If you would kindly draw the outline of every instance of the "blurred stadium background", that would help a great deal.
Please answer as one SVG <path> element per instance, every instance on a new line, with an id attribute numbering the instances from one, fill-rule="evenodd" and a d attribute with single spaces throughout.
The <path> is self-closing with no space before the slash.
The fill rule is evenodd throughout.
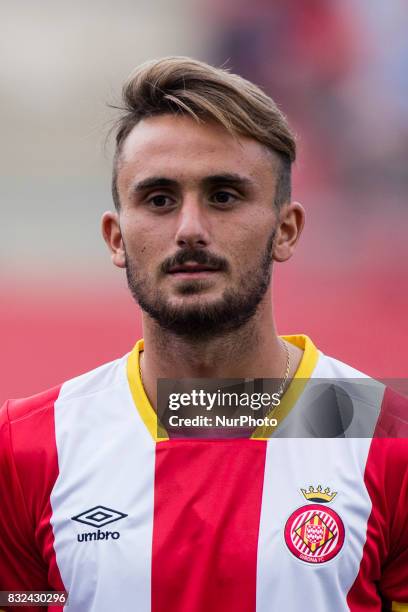
<path id="1" fill-rule="evenodd" d="M 115 114 L 106 105 L 118 101 L 122 82 L 137 63 L 164 55 L 188 55 L 228 67 L 257 82 L 276 99 L 295 127 L 299 140 L 299 160 L 296 165 L 294 196 L 306 206 L 308 217 L 304 237 L 293 261 L 275 268 L 274 284 L 278 326 L 280 333 L 308 333 L 321 349 L 377 377 L 407 377 L 408 247 L 407 171 L 408 135 L 408 38 L 406 34 L 408 6 L 405 0 L 251 0 L 158 0 L 149 3 L 126 0 L 59 3 L 41 0 L 3 4 L 2 34 L 0 42 L 1 112 L 1 278 L 0 327 L 1 349 L 0 400 L 32 394 L 127 352 L 141 333 L 139 311 L 128 295 L 124 275 L 112 266 L 100 234 L 100 214 L 111 206 L 110 191 L 111 144 L 105 147 L 105 138 Z"/>

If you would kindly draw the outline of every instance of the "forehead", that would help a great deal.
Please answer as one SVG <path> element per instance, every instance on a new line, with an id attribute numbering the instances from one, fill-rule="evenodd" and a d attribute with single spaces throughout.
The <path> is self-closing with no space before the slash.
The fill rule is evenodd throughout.
<path id="1" fill-rule="evenodd" d="M 254 139 L 230 134 L 223 126 L 214 122 L 197 123 L 193 118 L 186 116 L 163 115 L 142 120 L 134 127 L 123 144 L 119 165 L 118 179 L 119 189 L 135 179 L 142 180 L 152 175 L 164 176 L 182 181 L 199 180 L 209 174 L 238 173 L 262 184 L 274 182 L 278 159 L 271 151 Z"/>

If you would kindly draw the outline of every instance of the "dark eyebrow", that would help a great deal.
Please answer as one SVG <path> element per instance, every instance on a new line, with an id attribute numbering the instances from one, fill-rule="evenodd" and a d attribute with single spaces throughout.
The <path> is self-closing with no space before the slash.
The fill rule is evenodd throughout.
<path id="1" fill-rule="evenodd" d="M 249 188 L 254 186 L 253 181 L 246 177 L 240 176 L 239 174 L 229 173 L 225 173 L 217 175 L 213 175 L 205 177 L 202 182 L 206 186 L 210 187 L 221 184 L 227 186 L 239 188 Z"/>
<path id="2" fill-rule="evenodd" d="M 178 185 L 177 181 L 163 177 L 156 176 L 158 177 L 150 177 L 135 183 L 132 185 L 131 190 L 132 193 L 136 193 L 144 191 L 148 189 L 157 188 L 170 187 L 174 187 Z"/>

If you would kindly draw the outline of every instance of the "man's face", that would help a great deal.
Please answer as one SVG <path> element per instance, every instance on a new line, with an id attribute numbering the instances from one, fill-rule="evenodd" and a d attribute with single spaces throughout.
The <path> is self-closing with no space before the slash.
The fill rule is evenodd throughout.
<path id="1" fill-rule="evenodd" d="M 179 335 L 201 338 L 238 328 L 254 315 L 269 286 L 277 213 L 273 203 L 279 161 L 264 147 L 254 140 L 242 137 L 236 139 L 215 122 L 199 124 L 187 116 L 164 115 L 143 120 L 132 131 L 124 143 L 118 173 L 118 189 L 121 205 L 119 216 L 121 244 L 114 258 L 116 265 L 126 268 L 129 287 L 142 308 L 163 327 Z"/>

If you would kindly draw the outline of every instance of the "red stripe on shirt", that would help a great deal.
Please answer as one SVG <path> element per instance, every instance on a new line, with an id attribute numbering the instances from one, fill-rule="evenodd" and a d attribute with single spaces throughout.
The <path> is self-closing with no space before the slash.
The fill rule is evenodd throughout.
<path id="1" fill-rule="evenodd" d="M 408 400 L 387 388 L 384 395 L 380 414 L 366 463 L 364 482 L 372 502 L 372 509 L 367 525 L 367 533 L 358 575 L 347 597 L 347 602 L 352 612 L 381 611 L 383 606 L 393 601 L 404 603 L 408 603 L 408 447 L 407 433 Z"/>
<path id="2" fill-rule="evenodd" d="M 57 564 L 54 546 L 54 537 L 50 521 L 52 514 L 50 496 L 59 472 L 55 434 L 54 405 L 59 394 L 60 386 L 30 398 L 20 400 L 10 401 L 7 406 L 8 428 L 9 478 L 13 480 L 13 487 L 18 494 L 12 500 L 21 499 L 21 505 L 13 509 L 15 530 L 12 536 L 15 541 L 15 566 L 4 579 L 10 589 L 33 590 L 65 590 Z M 24 564 L 19 556 L 24 550 L 30 561 Z M 60 610 L 60 607 L 48 609 Z"/>
<path id="3" fill-rule="evenodd" d="M 256 571 L 258 539 L 266 450 L 266 441 L 246 440 L 171 440 L 157 444 L 156 456 L 152 575 L 152 612 L 224 612 L 229 609 L 238 612 L 256 612 Z"/>
<path id="4" fill-rule="evenodd" d="M 400 395 L 392 389 L 387 387 L 385 391 L 378 420 L 375 431 L 374 437 L 389 438 L 408 438 L 408 399 Z"/>

